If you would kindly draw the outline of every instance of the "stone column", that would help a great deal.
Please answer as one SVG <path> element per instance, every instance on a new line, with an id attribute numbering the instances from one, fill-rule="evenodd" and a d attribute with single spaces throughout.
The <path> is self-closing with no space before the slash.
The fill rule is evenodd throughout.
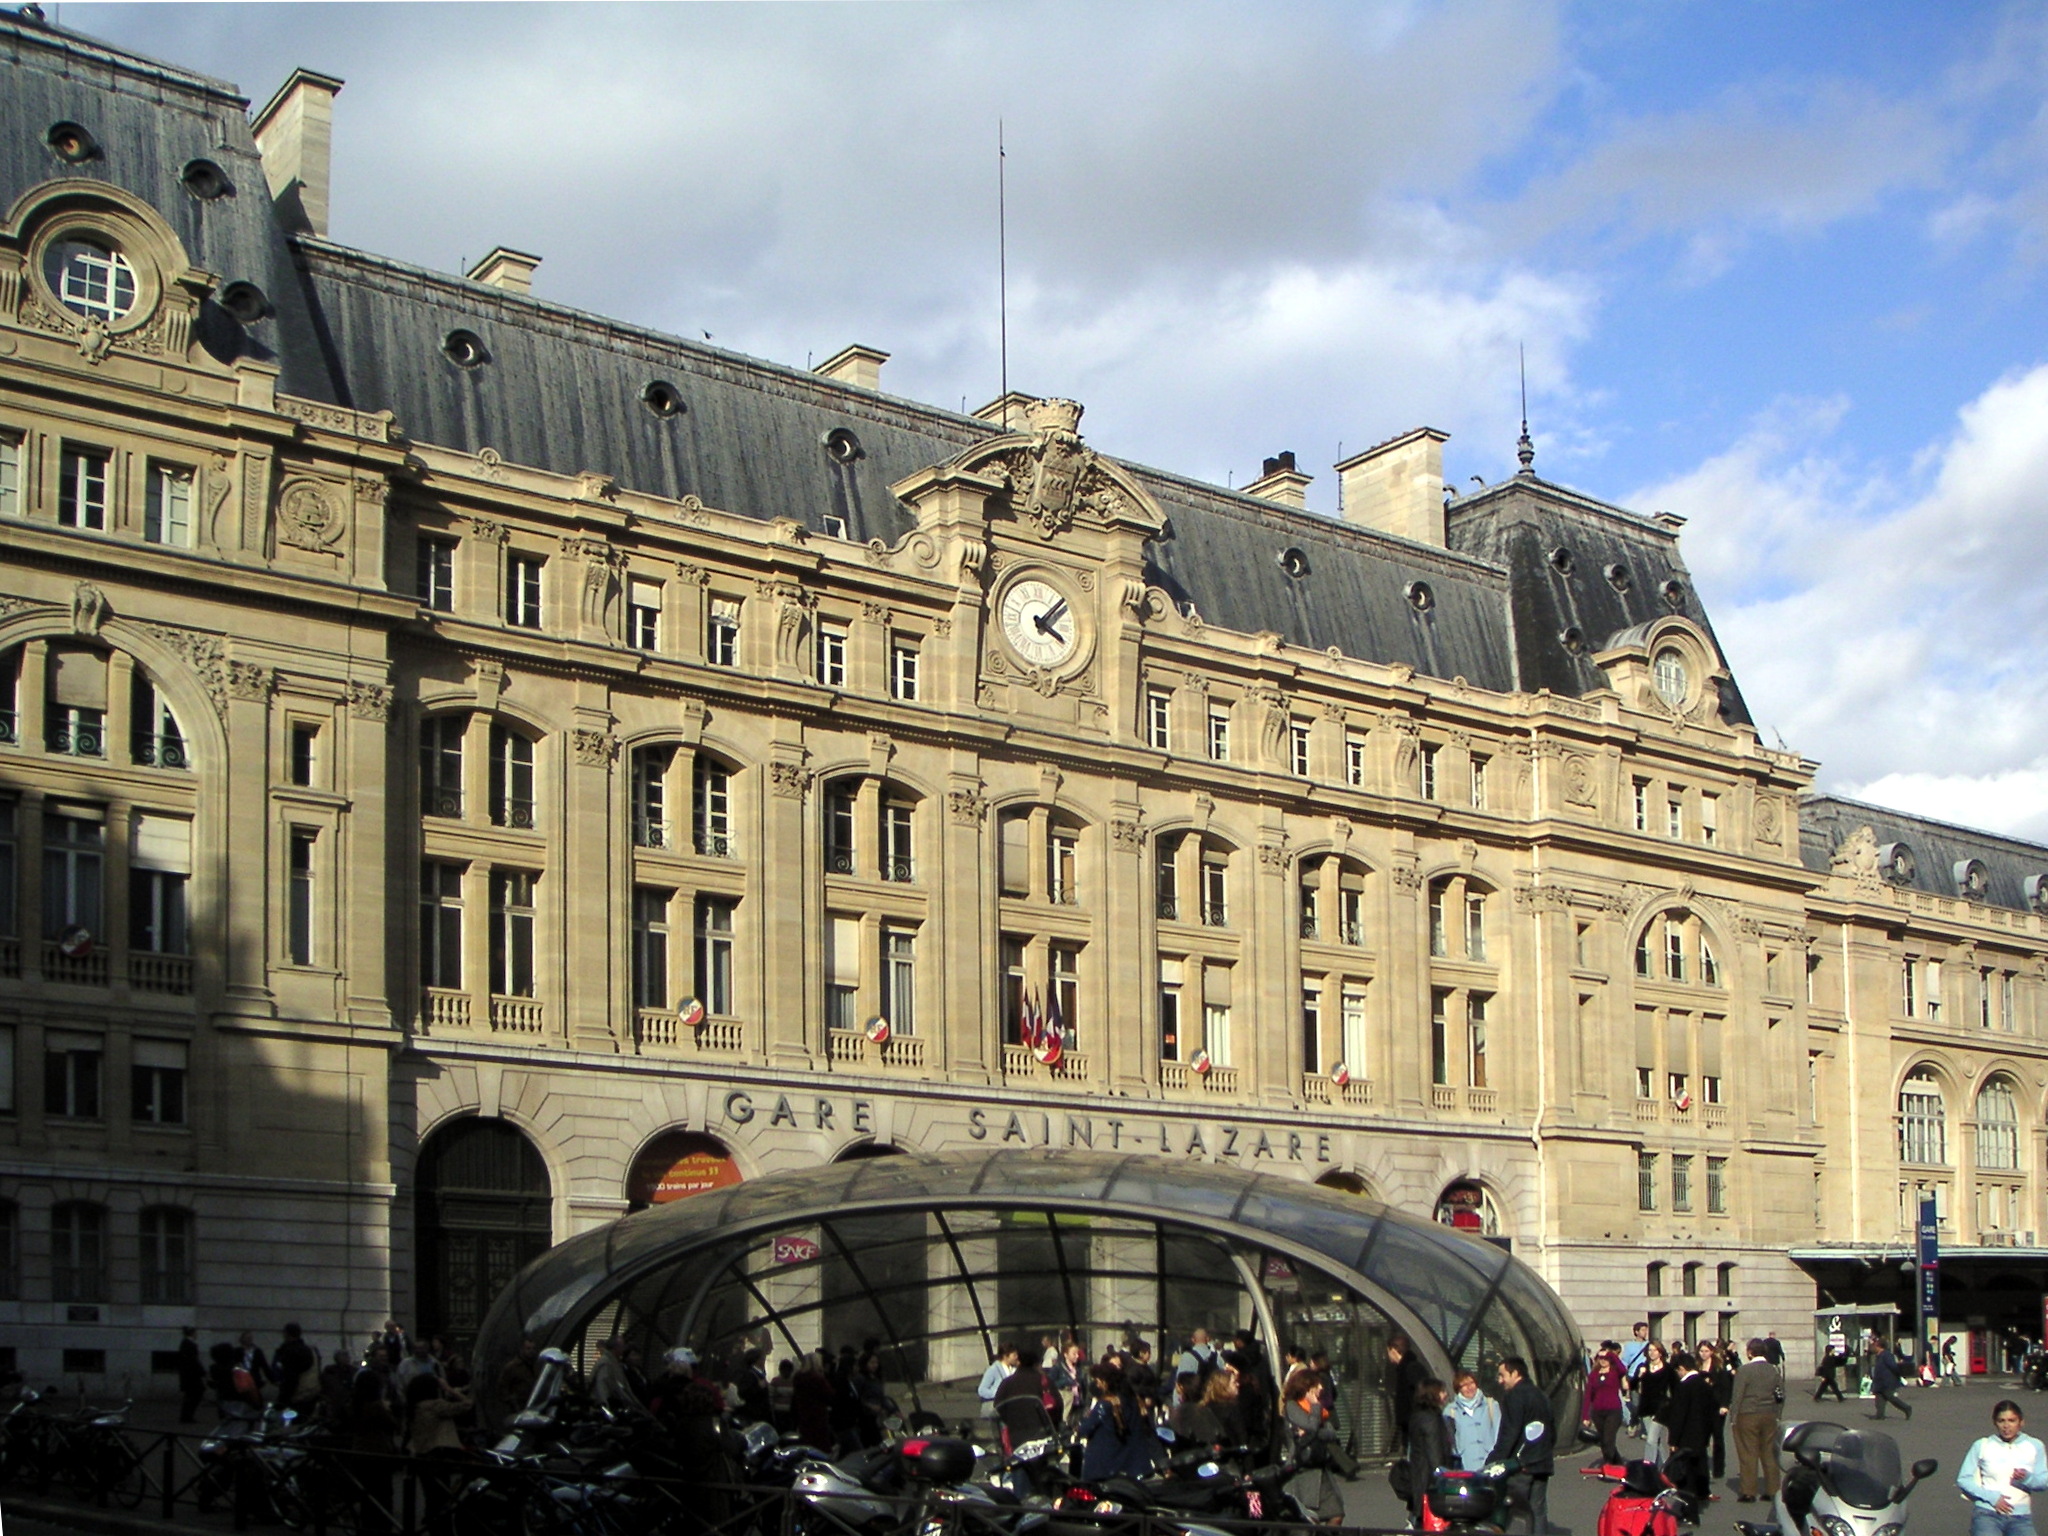
<path id="1" fill-rule="evenodd" d="M 1096 970 L 1102 981 L 1104 996 L 1098 1015 L 1105 1021 L 1102 1078 L 1116 1093 L 1148 1096 L 1157 1073 L 1157 988 L 1152 970 L 1157 965 L 1156 904 L 1151 887 L 1151 866 L 1139 806 L 1129 786 L 1115 785 L 1102 850 L 1102 865 Z M 1128 934 L 1137 942 L 1115 942 L 1116 934 Z"/>
<path id="2" fill-rule="evenodd" d="M 994 1064 L 1000 1059 L 997 1007 L 986 986 L 998 967 L 999 937 L 990 919 L 993 909 L 984 881 L 988 845 L 988 806 L 975 757 L 963 752 L 955 756 L 946 797 L 939 889 L 945 894 L 928 906 L 927 930 L 936 928 L 944 992 L 937 1038 L 927 1046 L 940 1054 L 929 1063 L 935 1073 L 945 1071 L 957 1080 L 980 1083 L 992 1081 Z"/>
<path id="3" fill-rule="evenodd" d="M 778 717 L 766 767 L 766 793 L 760 797 L 760 844 L 763 1046 L 772 1066 L 805 1069 L 824 1056 L 823 950 L 824 928 L 822 837 L 812 835 L 818 810 L 800 724 Z"/>
<path id="4" fill-rule="evenodd" d="M 609 956 L 622 953 L 617 920 L 622 907 L 615 890 L 623 852 L 617 845 L 623 829 L 613 811 L 613 771 L 619 755 L 619 742 L 610 713 L 590 702 L 574 710 L 561 806 L 564 833 L 560 868 L 551 872 L 559 885 L 560 934 L 577 936 L 572 947 L 551 936 L 549 948 L 558 954 L 587 953 L 594 942 Z M 617 965 L 561 979 L 565 1032 L 572 1047 L 608 1051 L 630 1036 L 627 996 L 620 995 Z M 588 685 L 594 695 L 602 685 Z"/>
<path id="5" fill-rule="evenodd" d="M 228 1011 L 268 1016 L 275 1013 L 275 998 L 268 982 L 268 965 L 278 950 L 271 937 L 283 917 L 276 904 L 284 897 L 284 880 L 275 843 L 278 830 L 268 811 L 270 700 L 276 677 L 268 667 L 232 660 L 227 665 L 228 698 L 226 715 L 228 804 L 244 808 L 246 840 L 236 839 L 228 905 L 226 991 Z"/>
<path id="6" fill-rule="evenodd" d="M 351 681 L 345 716 L 330 721 L 322 731 L 333 742 L 331 786 L 348 797 L 337 831 L 344 869 L 388 871 L 395 853 L 390 831 L 394 749 L 390 729 L 394 692 L 385 683 Z M 342 920 L 340 937 L 347 987 L 345 1006 L 351 1023 L 388 1026 L 394 1021 L 390 956 L 407 953 L 419 875 L 415 867 L 398 868 L 388 882 L 364 881 L 336 894 Z M 418 826 L 417 806 L 412 806 L 409 823 Z M 405 806 L 411 799 L 400 790 L 399 803 Z"/>

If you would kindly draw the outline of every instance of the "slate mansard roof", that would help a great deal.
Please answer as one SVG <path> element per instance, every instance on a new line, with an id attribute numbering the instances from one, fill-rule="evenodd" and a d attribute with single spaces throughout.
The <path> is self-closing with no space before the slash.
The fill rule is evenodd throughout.
<path id="1" fill-rule="evenodd" d="M 231 86 L 33 20 L 0 14 L 6 90 L 0 93 L 0 207 L 48 179 L 81 176 L 116 184 L 145 199 L 172 224 L 197 266 L 262 288 L 276 313 L 244 329 L 209 300 L 199 334 L 216 357 L 253 354 L 277 362 L 283 392 L 393 416 L 409 439 L 570 475 L 599 470 L 627 488 L 759 519 L 791 517 L 822 533 L 827 515 L 844 519 L 850 538 L 895 543 L 914 523 L 889 486 L 996 434 L 991 423 L 289 232 L 274 217 L 244 98 Z M 1705 625 L 1670 531 L 1525 475 L 1451 503 L 1446 549 L 1262 501 L 1157 470 L 1132 467 L 1168 517 L 1167 533 L 1151 545 L 1151 579 L 1212 625 L 1472 683 L 1485 689 L 1583 693 L 1603 685 L 1592 656 L 1617 635 L 1675 611 Z M 45 139 L 56 121 L 81 123 L 105 148 L 102 157 L 75 167 L 58 161 Z M 179 174 L 196 157 L 220 164 L 236 191 L 210 203 L 190 195 Z M 481 337 L 489 361 L 460 368 L 443 355 L 444 337 L 459 328 Z M 664 419 L 644 407 L 641 393 L 657 379 L 675 387 L 685 408 Z M 825 452 L 826 435 L 842 427 L 857 435 L 860 456 L 844 463 Z M 1724 719 L 1747 724 L 1747 711 L 1731 685 L 1723 700 Z M 1407 598 L 1413 582 L 1426 581 L 1435 600 L 1424 610 Z M 1280 562 L 1288 549 L 1301 552 L 1292 575 Z"/>
<path id="2" fill-rule="evenodd" d="M 1829 872 L 1836 856 L 1865 826 L 1871 828 L 1878 849 L 1900 844 L 1910 855 L 1910 878 L 1886 877 L 1905 889 L 1952 898 L 1964 895 L 1963 883 L 1970 861 L 1982 863 L 1982 901 L 1988 905 L 2021 911 L 2048 912 L 2048 846 L 1962 827 L 1837 796 L 1815 794 L 1803 798 L 1800 814 L 1802 863 L 1819 874 Z"/>

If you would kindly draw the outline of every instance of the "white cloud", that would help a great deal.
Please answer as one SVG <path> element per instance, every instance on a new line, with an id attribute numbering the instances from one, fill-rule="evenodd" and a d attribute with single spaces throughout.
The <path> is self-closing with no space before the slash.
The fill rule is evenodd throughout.
<path id="1" fill-rule="evenodd" d="M 2038 661 L 2048 611 L 2048 521 L 2040 513 L 2048 472 L 2048 364 L 2000 380 L 1961 410 L 1955 429 L 1901 474 L 1858 469 L 1813 437 L 1828 421 L 1808 408 L 1781 409 L 1728 451 L 1683 478 L 1639 492 L 1634 504 L 1670 508 L 1693 518 L 1688 537 L 1702 591 L 1757 720 L 1824 764 L 1820 782 L 1949 820 L 2048 833 L 2048 673 Z"/>

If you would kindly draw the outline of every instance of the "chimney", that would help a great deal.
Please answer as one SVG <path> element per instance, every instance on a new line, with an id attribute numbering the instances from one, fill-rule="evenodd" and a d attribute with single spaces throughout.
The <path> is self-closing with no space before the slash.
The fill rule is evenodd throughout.
<path id="1" fill-rule="evenodd" d="M 1274 457 L 1264 459 L 1262 475 L 1244 488 L 1244 494 L 1294 508 L 1305 508 L 1305 492 L 1313 477 L 1300 473 L 1296 468 L 1296 457 L 1292 451 L 1284 451 Z"/>
<path id="2" fill-rule="evenodd" d="M 1013 390 L 992 400 L 972 413 L 975 418 L 997 425 L 1010 432 L 1030 432 L 1029 411 L 1039 398 L 1022 391 Z"/>
<path id="3" fill-rule="evenodd" d="M 342 80 L 299 67 L 255 117 L 252 126 L 272 199 L 286 228 L 324 238 L 328 235 L 333 100 L 343 87 Z"/>
<path id="4" fill-rule="evenodd" d="M 470 280 L 513 293 L 526 294 L 531 293 L 533 273 L 543 258 L 500 246 L 495 248 L 471 269 L 467 275 Z"/>
<path id="5" fill-rule="evenodd" d="M 815 367 L 814 372 L 822 376 L 866 390 L 879 391 L 881 367 L 891 354 L 855 343 L 845 348 Z"/>
<path id="6" fill-rule="evenodd" d="M 1449 435 L 1434 428 L 1420 427 L 1355 455 L 1334 466 L 1339 474 L 1344 519 L 1413 540 L 1444 547 L 1446 541 L 1443 501 L 1442 445 Z"/>

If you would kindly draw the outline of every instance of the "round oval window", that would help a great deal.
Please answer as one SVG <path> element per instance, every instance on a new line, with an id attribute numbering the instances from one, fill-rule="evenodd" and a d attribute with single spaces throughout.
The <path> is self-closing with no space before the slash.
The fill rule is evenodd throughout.
<path id="1" fill-rule="evenodd" d="M 1666 649 L 1657 653 L 1654 664 L 1654 681 L 1657 693 L 1667 704 L 1675 708 L 1683 704 L 1689 689 L 1689 681 L 1686 665 L 1681 653 L 1673 649 Z"/>
<path id="2" fill-rule="evenodd" d="M 46 259 L 46 275 L 60 302 L 74 313 L 112 323 L 125 318 L 136 306 L 138 291 L 136 273 L 124 255 L 109 246 L 82 240 L 67 240 L 53 243 Z"/>

